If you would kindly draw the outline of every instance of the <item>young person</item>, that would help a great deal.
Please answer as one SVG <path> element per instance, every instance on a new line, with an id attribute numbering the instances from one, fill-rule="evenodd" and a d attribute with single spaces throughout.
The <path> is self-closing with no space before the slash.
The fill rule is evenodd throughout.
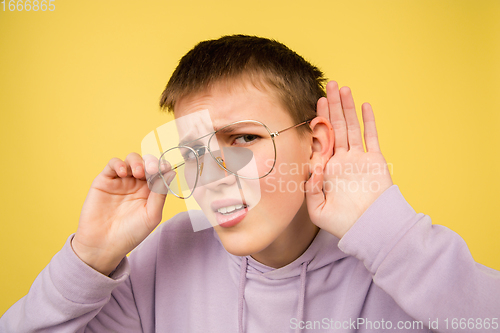
<path id="1" fill-rule="evenodd" d="M 28 294 L 11 307 L 0 320 L 0 332 L 269 332 L 310 331 L 372 332 L 376 331 L 449 332 L 460 330 L 465 322 L 467 331 L 488 332 L 499 331 L 500 273 L 474 262 L 463 239 L 445 227 L 432 225 L 429 217 L 412 209 L 392 180 L 379 146 L 372 108 L 366 102 L 362 107 L 365 149 L 350 90 L 332 81 L 325 86 L 322 72 L 279 42 L 257 37 L 234 35 L 200 43 L 183 57 L 162 94 L 161 106 L 171 111 L 179 119 L 207 109 L 215 129 L 245 120 L 259 121 L 274 133 L 275 160 L 270 172 L 258 180 L 261 200 L 235 203 L 233 189 L 240 180 L 232 173 L 203 185 L 203 196 L 196 198 L 204 212 L 190 218 L 209 222 L 214 227 L 194 232 L 187 213 L 179 214 L 151 233 L 160 222 L 166 195 L 149 190 L 147 174 L 153 174 L 155 166 L 134 152 L 123 161 L 113 157 L 94 181 L 83 206 L 78 229 L 36 279 Z M 245 133 L 229 134 L 237 142 L 248 147 L 266 142 L 261 134 Z"/>

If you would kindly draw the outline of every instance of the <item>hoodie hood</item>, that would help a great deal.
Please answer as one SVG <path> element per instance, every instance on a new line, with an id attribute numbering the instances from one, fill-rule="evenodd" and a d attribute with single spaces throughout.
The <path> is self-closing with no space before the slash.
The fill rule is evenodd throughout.
<path id="1" fill-rule="evenodd" d="M 291 279 L 299 279 L 300 283 L 297 288 L 296 293 L 297 301 L 296 317 L 299 321 L 303 318 L 306 294 L 305 296 L 307 278 L 307 274 L 323 267 L 331 264 L 348 256 L 338 248 L 339 239 L 326 231 L 320 229 L 313 241 L 304 253 L 290 264 L 280 268 L 273 268 L 265 265 L 257 261 L 250 256 L 239 257 L 226 252 L 231 275 L 238 288 L 238 323 L 240 333 L 244 332 L 245 287 L 248 280 L 254 280 L 259 283 L 272 285 L 280 280 Z M 222 244 L 217 234 L 214 229 L 214 235 L 218 241 Z M 298 328 L 296 332 L 301 332 Z"/>

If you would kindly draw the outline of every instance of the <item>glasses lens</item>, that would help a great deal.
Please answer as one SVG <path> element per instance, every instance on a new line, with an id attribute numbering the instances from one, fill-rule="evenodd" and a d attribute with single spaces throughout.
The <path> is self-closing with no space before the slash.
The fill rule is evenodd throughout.
<path id="1" fill-rule="evenodd" d="M 226 126 L 218 130 L 209 140 L 208 145 L 210 151 L 218 164 L 223 168 L 231 173 L 243 178 L 252 179 L 262 178 L 271 172 L 275 162 L 275 147 L 269 131 L 263 124 L 255 121 L 242 121 Z"/>
<path id="2" fill-rule="evenodd" d="M 163 171 L 159 173 L 164 185 L 176 196 L 184 199 L 191 196 L 198 181 L 198 158 L 194 149 L 187 147 L 174 147 L 164 152 L 158 161 L 158 168 Z"/>

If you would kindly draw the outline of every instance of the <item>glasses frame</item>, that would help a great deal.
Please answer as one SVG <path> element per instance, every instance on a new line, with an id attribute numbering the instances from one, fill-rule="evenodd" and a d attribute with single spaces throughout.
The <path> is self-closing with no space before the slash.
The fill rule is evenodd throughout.
<path id="1" fill-rule="evenodd" d="M 228 124 L 213 132 L 204 135 L 196 139 L 186 142 L 182 145 L 170 148 L 162 153 L 158 161 L 158 170 L 161 170 L 161 159 L 166 153 L 174 149 L 183 148 L 191 150 L 196 158 L 197 168 L 196 179 L 194 183 L 193 190 L 189 196 L 185 197 L 178 195 L 171 190 L 163 175 L 160 171 L 154 176 L 148 179 L 148 183 L 155 182 L 159 175 L 162 179 L 164 184 L 170 192 L 180 199 L 187 199 L 191 197 L 197 185 L 200 169 L 199 156 L 196 150 L 191 147 L 185 145 L 203 138 L 210 136 L 207 145 L 201 146 L 207 149 L 211 156 L 219 166 L 224 170 L 238 178 L 254 180 L 260 179 L 270 174 L 274 169 L 276 163 L 277 151 L 275 142 L 275 138 L 284 132 L 298 127 L 310 122 L 315 118 L 312 118 L 297 124 L 278 131 L 273 132 L 262 122 L 255 120 L 241 120 Z M 209 147 L 212 139 L 218 132 L 230 126 L 246 122 L 252 122 L 263 126 L 269 134 L 272 140 L 274 152 L 274 158 L 273 165 L 267 173 L 259 177 L 247 177 L 239 175 L 236 173 L 231 171 L 225 167 L 223 159 L 214 156 Z M 184 165 L 186 163 L 182 163 L 171 169 L 174 170 L 180 166 Z"/>

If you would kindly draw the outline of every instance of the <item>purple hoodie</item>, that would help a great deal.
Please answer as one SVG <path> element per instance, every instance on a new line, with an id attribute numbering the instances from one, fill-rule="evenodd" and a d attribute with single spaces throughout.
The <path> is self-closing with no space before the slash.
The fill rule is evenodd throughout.
<path id="1" fill-rule="evenodd" d="M 250 257 L 237 257 L 226 252 L 212 228 L 194 233 L 186 213 L 180 214 L 163 224 L 126 258 L 108 278 L 89 267 L 76 256 L 70 245 L 71 237 L 36 279 L 27 295 L 12 306 L 0 319 L 0 332 L 223 332 L 400 332 L 430 332 L 459 332 L 500 332 L 500 273 L 475 262 L 462 238 L 446 227 L 431 224 L 430 217 L 414 211 L 401 194 L 397 186 L 393 185 L 374 202 L 340 241 L 321 229 L 310 246 L 297 260 L 276 270 L 259 263 Z"/>

